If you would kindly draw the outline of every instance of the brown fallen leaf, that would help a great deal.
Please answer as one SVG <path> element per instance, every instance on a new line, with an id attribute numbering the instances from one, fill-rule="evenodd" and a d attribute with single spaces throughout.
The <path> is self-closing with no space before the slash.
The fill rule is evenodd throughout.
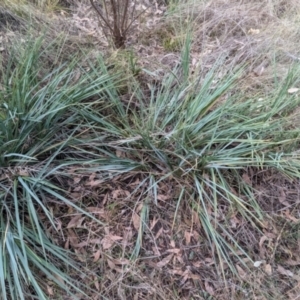
<path id="1" fill-rule="evenodd" d="M 140 220 L 140 216 L 135 212 L 133 212 L 132 219 L 133 227 L 138 231 L 140 227 L 140 222 L 141 224 Z"/>
<path id="2" fill-rule="evenodd" d="M 75 216 L 70 220 L 70 221 L 67 226 L 68 230 L 70 228 L 77 228 L 81 226 L 82 226 L 82 222 L 84 221 L 85 217 L 81 217 L 83 216 L 80 214 Z"/>
<path id="3" fill-rule="evenodd" d="M 167 256 L 156 264 L 157 267 L 160 268 L 161 268 L 167 265 L 173 257 L 174 255 L 175 254 L 171 254 Z"/>
<path id="4" fill-rule="evenodd" d="M 169 273 L 173 275 L 178 275 L 182 276 L 184 272 L 181 268 L 177 267 L 179 268 L 174 267 L 176 268 L 169 270 L 171 269 L 167 270 L 168 272 Z"/>
<path id="5" fill-rule="evenodd" d="M 97 262 L 99 259 L 101 255 L 101 250 L 100 249 L 93 254 L 94 257 L 93 262 Z"/>
<path id="6" fill-rule="evenodd" d="M 240 277 L 243 278 L 244 278 L 248 275 L 247 274 L 243 269 L 241 266 L 237 265 L 236 264 L 236 268 Z"/>
<path id="7" fill-rule="evenodd" d="M 124 152 L 123 151 L 117 150 L 116 151 L 116 156 L 119 158 L 124 157 L 124 154 L 123 156 Z"/>
<path id="8" fill-rule="evenodd" d="M 185 231 L 184 234 L 185 239 L 186 243 L 186 245 L 190 245 L 191 239 L 191 238 L 193 235 L 194 234 L 189 231 Z"/>
<path id="9" fill-rule="evenodd" d="M 123 238 L 124 237 L 113 235 L 109 236 L 110 239 L 114 241 L 122 240 Z"/>
<path id="10" fill-rule="evenodd" d="M 287 259 L 289 260 L 285 260 L 284 263 L 291 266 L 296 266 L 300 265 L 300 260 L 299 259 L 297 260 Z"/>
<path id="11" fill-rule="evenodd" d="M 161 227 L 158 231 L 155 236 L 156 241 L 157 240 L 163 232 L 163 227 Z"/>
<path id="12" fill-rule="evenodd" d="M 87 211 L 94 214 L 105 214 L 105 213 L 104 209 L 97 207 L 89 207 L 88 206 Z"/>
<path id="13" fill-rule="evenodd" d="M 175 248 L 176 245 L 174 240 L 171 240 L 170 242 L 170 246 L 173 248 Z"/>
<path id="14" fill-rule="evenodd" d="M 161 201 L 165 201 L 169 199 L 170 197 L 165 195 L 159 194 L 158 196 L 157 194 L 157 199 Z"/>
<path id="15" fill-rule="evenodd" d="M 264 242 L 268 240 L 268 237 L 265 235 L 264 235 L 260 238 L 259 245 L 259 253 L 261 258 L 264 258 L 265 256 L 265 247 L 263 247 Z"/>
<path id="16" fill-rule="evenodd" d="M 165 252 L 171 253 L 178 254 L 182 251 L 180 250 L 182 249 L 176 248 L 172 249 L 169 249 Z"/>
<path id="17" fill-rule="evenodd" d="M 79 249 L 85 247 L 89 244 L 87 241 L 83 241 L 83 242 L 76 244 L 76 248 Z"/>
<path id="18" fill-rule="evenodd" d="M 161 252 L 158 250 L 162 250 L 159 248 L 155 245 L 156 246 L 152 246 L 152 250 L 154 255 L 159 257 L 160 255 L 161 257 Z"/>
<path id="19" fill-rule="evenodd" d="M 124 196 L 129 197 L 130 197 L 130 192 L 126 190 L 118 189 L 116 191 L 115 189 L 112 193 L 112 197 L 113 199 L 117 199 L 121 197 L 124 198 Z"/>
<path id="20" fill-rule="evenodd" d="M 153 229 L 159 220 L 159 219 L 154 216 L 155 217 L 151 220 L 150 225 L 150 231 Z"/>
<path id="21" fill-rule="evenodd" d="M 189 271 L 187 268 L 182 275 L 181 281 L 180 282 L 182 286 L 189 278 Z"/>
<path id="22" fill-rule="evenodd" d="M 199 268 L 203 266 L 203 263 L 200 261 L 195 261 L 197 262 L 192 262 L 192 263 L 195 268 Z"/>
<path id="23" fill-rule="evenodd" d="M 99 281 L 97 276 L 93 276 L 93 279 L 95 280 L 93 280 L 95 287 L 97 290 L 98 291 L 100 291 L 100 286 Z"/>
<path id="24" fill-rule="evenodd" d="M 252 186 L 252 182 L 250 178 L 247 173 L 243 173 L 242 178 L 245 183 L 250 186 Z"/>
<path id="25" fill-rule="evenodd" d="M 122 240 L 123 238 L 118 236 L 114 236 L 108 235 L 110 236 L 106 236 L 102 239 L 101 243 L 104 250 L 106 250 L 110 248 L 114 245 L 115 241 Z"/>
<path id="26" fill-rule="evenodd" d="M 69 241 L 69 242 L 73 247 L 77 247 L 79 241 L 77 236 L 73 230 L 72 229 L 68 229 L 68 237 L 67 237 Z"/>
<path id="27" fill-rule="evenodd" d="M 209 284 L 208 280 L 205 280 L 204 284 L 205 286 L 205 290 L 212 296 L 216 295 L 215 294 L 214 290 L 211 284 Z"/>
<path id="28" fill-rule="evenodd" d="M 280 203 L 285 203 L 286 199 L 286 194 L 283 188 L 282 187 L 278 187 L 279 191 L 279 194 L 278 199 Z"/>
<path id="29" fill-rule="evenodd" d="M 111 269 L 116 271 L 120 273 L 121 273 L 123 272 L 121 268 L 117 267 L 110 259 L 107 259 L 107 263 L 110 268 Z"/>
<path id="30" fill-rule="evenodd" d="M 83 177 L 84 176 L 74 176 L 73 179 L 73 183 L 76 185 L 78 185 Z"/>
<path id="31" fill-rule="evenodd" d="M 267 275 L 271 276 L 273 272 L 272 270 L 272 266 L 270 264 L 266 264 L 264 267 L 264 271 L 265 271 Z"/>
<path id="32" fill-rule="evenodd" d="M 104 181 L 105 180 L 92 180 L 94 181 L 90 181 L 85 184 L 85 186 L 93 187 L 97 187 L 102 185 Z"/>
<path id="33" fill-rule="evenodd" d="M 292 277 L 294 276 L 293 272 L 290 272 L 292 271 L 286 269 L 280 265 L 278 265 L 277 268 L 278 273 L 285 276 Z"/>
<path id="34" fill-rule="evenodd" d="M 291 215 L 289 210 L 285 210 L 287 211 L 284 211 L 284 213 L 287 218 L 288 219 L 292 221 L 292 222 L 296 224 L 300 223 L 300 219 L 298 219 L 292 215 Z"/>
<path id="35" fill-rule="evenodd" d="M 51 296 L 53 296 L 54 295 L 53 288 L 47 284 L 46 286 L 48 295 Z"/>

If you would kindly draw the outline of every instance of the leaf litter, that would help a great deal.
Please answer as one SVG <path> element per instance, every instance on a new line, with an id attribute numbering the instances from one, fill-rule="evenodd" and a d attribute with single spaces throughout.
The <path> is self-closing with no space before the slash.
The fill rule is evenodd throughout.
<path id="1" fill-rule="evenodd" d="M 206 299 L 207 294 L 219 299 L 267 299 L 267 295 L 282 295 L 282 299 L 297 299 L 300 293 L 300 243 L 299 182 L 295 180 L 291 181 L 270 169 L 260 173 L 255 170 L 244 170 L 242 177 L 246 184 L 255 188 L 257 200 L 270 217 L 259 232 L 250 224 L 243 221 L 239 212 L 235 211 L 229 213 L 226 207 L 220 207 L 216 212 L 208 206 L 209 215 L 219 221 L 228 219 L 227 228 L 234 237 L 243 245 L 247 245 L 254 262 L 247 263 L 250 271 L 236 261 L 237 277 L 226 283 L 222 279 L 218 267 L 223 263 L 223 269 L 229 269 L 225 262 L 216 261 L 214 252 L 206 238 L 198 214 L 184 203 L 176 210 L 176 194 L 169 191 L 175 191 L 179 183 L 171 180 L 160 183 L 155 205 L 152 203 L 148 223 L 144 225 L 141 213 L 143 205 L 143 188 L 139 186 L 143 178 L 132 173 L 130 181 L 121 177 L 109 180 L 101 178 L 100 174 L 78 174 L 75 169 L 65 169 L 72 179 L 68 185 L 70 198 L 75 202 L 85 203 L 88 211 L 106 225 L 100 226 L 95 222 L 53 201 L 52 210 L 56 218 L 57 229 L 62 235 L 49 230 L 50 234 L 55 242 L 73 251 L 75 256 L 95 275 L 80 280 L 92 281 L 96 288 L 102 296 L 112 299 Z M 230 71 L 234 64 L 248 59 L 249 67 L 244 75 L 247 82 L 243 87 L 247 91 L 256 93 L 256 85 L 265 84 L 267 89 L 270 85 L 270 51 L 266 44 L 277 49 L 278 62 L 282 69 L 282 75 L 290 65 L 285 62 L 292 58 L 284 52 L 296 52 L 294 35 L 288 34 L 292 28 L 286 28 L 281 13 L 284 9 L 297 10 L 300 6 L 294 1 L 278 1 L 277 8 L 264 10 L 261 1 L 252 1 L 240 9 L 236 1 L 219 1 L 204 2 L 194 8 L 194 13 L 183 9 L 183 13 L 190 17 L 195 18 L 200 25 L 197 33 L 198 39 L 193 40 L 191 66 L 194 73 L 200 68 L 204 73 L 209 70 L 218 56 L 225 53 L 228 57 L 224 68 L 224 73 Z M 172 69 L 180 57 L 176 51 L 171 53 L 165 49 L 160 35 L 168 21 L 168 16 L 164 16 L 166 5 L 155 2 L 147 14 L 145 26 L 137 28 L 130 41 L 141 66 L 151 71 Z M 67 21 L 61 16 L 56 18 L 73 25 L 68 29 L 80 43 L 89 43 L 88 36 L 93 38 L 92 44 L 105 52 L 108 45 L 99 31 L 98 24 L 90 9 L 84 2 L 74 4 L 72 16 Z M 270 43 L 272 36 L 268 24 L 279 24 L 283 33 L 294 41 L 286 41 L 287 50 L 283 48 L 283 40 L 277 39 L 277 44 Z M 132 261 L 129 256 L 133 251 L 141 224 L 143 224 L 143 241 L 137 261 Z M 291 86 L 286 93 L 297 95 L 299 88 Z M 174 33 L 170 30 L 162 34 L 171 39 Z M 47 285 L 49 297 L 53 295 L 52 285 Z M 117 150 L 117 158 L 124 155 L 121 151 Z M 99 300 L 99 293 L 90 297 Z M 40 220 L 46 219 L 40 211 Z M 1 42 L 1 53 L 5 50 Z M 232 186 L 232 193 L 238 193 Z M 163 76 L 157 71 L 158 77 Z M 174 295 L 174 289 L 179 296 Z M 276 290 L 278 294 L 272 294 Z"/>

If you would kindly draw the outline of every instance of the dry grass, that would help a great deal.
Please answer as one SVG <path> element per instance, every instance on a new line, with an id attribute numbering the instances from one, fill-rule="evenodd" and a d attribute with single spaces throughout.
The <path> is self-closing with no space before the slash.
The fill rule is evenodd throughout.
<path id="1" fill-rule="evenodd" d="M 161 181 L 158 187 L 159 192 L 156 207 L 151 203 L 151 210 L 140 201 L 151 182 L 141 185 L 145 178 L 143 174 L 120 175 L 104 185 L 98 183 L 95 174 L 85 174 L 80 178 L 75 177 L 68 184 L 69 193 L 75 199 L 80 199 L 106 226 L 101 227 L 66 207 L 53 204 L 53 212 L 61 223 L 61 231 L 66 240 L 49 231 L 57 243 L 73 251 L 81 265 L 92 272 L 91 277 L 79 279 L 90 283 L 95 290 L 90 299 L 251 299 L 299 299 L 300 289 L 300 234 L 299 181 L 285 178 L 273 171 L 248 169 L 243 174 L 244 180 L 255 188 L 257 201 L 267 215 L 259 231 L 256 224 L 246 223 L 238 212 L 229 212 L 226 204 L 220 201 L 219 215 L 215 217 L 228 226 L 230 232 L 248 251 L 249 256 L 255 261 L 262 261 L 260 267 L 255 268 L 249 258 L 240 252 L 244 265 L 235 260 L 236 275 L 232 274 L 228 265 L 215 259 L 214 247 L 207 240 L 192 199 L 180 199 L 179 188 L 186 183 L 170 179 Z M 38 9 L 28 5 L 27 1 L 21 2 L 28 8 L 22 12 L 10 1 L 4 1 L 5 6 L 0 8 L 0 32 L 2 44 L 11 42 L 1 19 L 1 15 L 7 16 L 5 25 L 13 34 L 22 36 L 22 31 L 18 30 L 28 18 L 26 11 L 32 11 L 31 21 L 37 25 L 42 18 L 50 28 L 48 40 L 61 31 L 65 33 L 65 54 L 59 59 L 66 59 L 80 47 L 88 51 L 90 56 L 102 52 L 108 59 L 109 64 L 116 66 L 115 70 L 124 72 L 126 79 L 131 77 L 143 81 L 146 90 L 147 80 L 158 81 L 167 70 L 173 69 L 181 58 L 178 45 L 166 47 L 166 41 L 180 40 L 188 27 L 192 30 L 191 67 L 190 77 L 204 76 L 221 56 L 225 60 L 219 77 L 232 72 L 237 66 L 246 65 L 238 89 L 250 97 L 258 98 L 267 94 L 275 87 L 274 72 L 279 82 L 295 62 L 300 61 L 300 2 L 296 0 L 252 1 L 224 0 L 190 1 L 176 5 L 166 14 L 164 4 L 152 7 L 140 20 L 140 24 L 135 27 L 127 45 L 131 50 L 138 64 L 139 76 L 131 70 L 130 55 L 109 48 L 95 14 L 86 1 L 68 1 L 68 12 L 62 8 L 56 9 L 61 4 L 57 1 L 37 3 L 44 8 L 46 19 L 41 17 Z M 58 64 L 54 50 L 47 65 Z M 138 246 L 140 250 L 137 259 L 131 260 Z M 4 64 L 7 54 L 2 50 Z M 123 94 L 128 98 L 129 87 Z M 148 74 L 143 73 L 142 68 L 148 70 Z M 143 229 L 142 241 L 138 241 Z M 157 76 L 148 76 L 151 71 Z"/>
<path id="2" fill-rule="evenodd" d="M 299 1 L 248 1 L 218 0 L 216 1 L 189 1 L 190 5 L 183 4 L 178 6 L 174 13 L 169 18 L 173 24 L 180 24 L 181 20 L 190 20 L 193 25 L 193 43 L 192 52 L 194 60 L 199 67 L 202 73 L 209 69 L 220 56 L 225 58 L 224 73 L 233 69 L 236 65 L 247 64 L 245 75 L 244 88 L 248 91 L 263 90 L 272 80 L 275 71 L 280 76 L 284 76 L 292 63 L 296 61 L 299 54 L 298 45 L 300 41 L 299 20 L 300 5 Z"/>

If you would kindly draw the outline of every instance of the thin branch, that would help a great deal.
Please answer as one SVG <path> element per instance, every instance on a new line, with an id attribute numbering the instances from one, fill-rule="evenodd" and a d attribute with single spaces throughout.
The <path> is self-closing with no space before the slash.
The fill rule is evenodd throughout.
<path id="1" fill-rule="evenodd" d="M 113 30 L 109 23 L 105 18 L 102 13 L 100 9 L 94 2 L 93 0 L 90 0 L 90 2 L 92 6 L 96 11 L 99 15 L 100 17 L 108 28 L 109 28 L 109 29 L 113 34 Z M 106 8 L 106 3 L 105 5 L 105 10 Z"/>
<path id="2" fill-rule="evenodd" d="M 125 42 L 129 31 L 133 24 L 148 8 L 145 9 L 136 16 L 134 16 L 136 11 L 136 5 L 137 1 L 134 0 L 134 5 L 130 8 L 130 0 L 109 0 L 109 10 L 107 7 L 106 1 L 104 1 L 104 6 L 105 14 L 102 8 L 94 2 L 96 0 L 89 0 L 92 6 L 100 17 L 100 23 L 105 35 L 108 39 L 107 33 L 105 31 L 107 28 L 113 40 L 114 44 L 117 48 L 121 48 L 125 46 Z M 110 12 L 112 15 L 112 20 L 110 23 Z"/>

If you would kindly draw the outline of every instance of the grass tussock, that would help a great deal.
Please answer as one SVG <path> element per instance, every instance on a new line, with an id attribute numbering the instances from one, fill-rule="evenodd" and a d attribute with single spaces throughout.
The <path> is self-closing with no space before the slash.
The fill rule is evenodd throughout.
<path id="1" fill-rule="evenodd" d="M 34 31 L 39 19 L 38 14 L 19 14 L 12 1 L 0 10 L 10 15 L 1 34 L 6 45 L 1 58 L 0 87 L 0 189 L 1 212 L 0 295 L 5 299 L 296 299 L 299 294 L 299 168 L 299 66 L 296 60 L 285 54 L 295 50 L 289 41 L 298 37 L 294 30 L 297 18 L 298 2 L 275 1 L 263 6 L 258 0 L 247 3 L 221 0 L 193 2 L 164 1 L 152 10 L 156 19 L 165 8 L 165 23 L 169 26 L 167 32 L 149 32 L 149 42 L 156 38 L 157 61 L 152 64 L 151 57 L 142 57 L 145 49 L 134 44 L 126 50 L 100 52 L 94 49 L 98 42 L 89 29 L 84 44 L 73 43 L 77 25 L 83 26 L 81 12 L 92 17 L 86 22 L 87 30 L 94 22 L 88 1 L 68 4 L 74 15 L 63 21 L 64 13 L 52 20 L 63 3 L 56 1 L 40 1 L 32 4 L 32 12 L 44 11 L 49 30 Z M 165 57 L 176 57 L 176 63 L 166 63 L 169 69 L 152 70 Z M 55 25 L 74 24 L 74 28 L 63 35 L 56 34 Z M 179 41 L 174 48 L 164 46 L 166 39 Z M 265 60 L 264 71 L 254 69 Z M 7 26 L 7 22 L 18 24 L 18 29 Z M 135 29 L 140 37 L 143 29 Z"/>

